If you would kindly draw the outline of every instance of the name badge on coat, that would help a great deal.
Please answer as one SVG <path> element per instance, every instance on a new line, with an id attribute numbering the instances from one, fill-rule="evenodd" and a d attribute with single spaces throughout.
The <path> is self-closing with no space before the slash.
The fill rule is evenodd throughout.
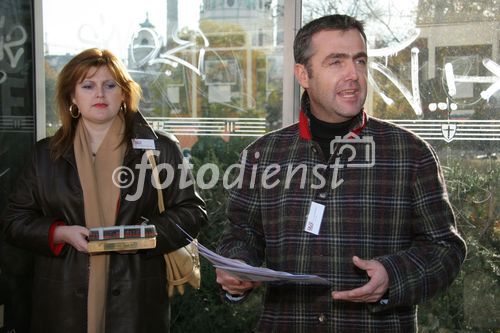
<path id="1" fill-rule="evenodd" d="M 304 231 L 317 235 L 318 235 L 320 229 L 325 208 L 325 206 L 321 204 L 317 203 L 313 201 L 311 204 L 306 223 Z"/>
<path id="2" fill-rule="evenodd" d="M 152 139 L 140 139 L 134 138 L 136 139 L 132 139 L 132 145 L 134 149 L 155 149 L 155 141 Z"/>

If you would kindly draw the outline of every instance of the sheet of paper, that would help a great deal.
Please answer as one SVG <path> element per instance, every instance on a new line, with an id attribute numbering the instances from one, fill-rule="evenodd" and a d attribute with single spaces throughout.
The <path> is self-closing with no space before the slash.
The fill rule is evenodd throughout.
<path id="1" fill-rule="evenodd" d="M 292 283 L 331 285 L 331 282 L 323 278 L 316 275 L 304 274 L 293 274 L 281 271 L 277 271 L 267 268 L 259 267 L 255 267 L 238 260 L 224 257 L 210 250 L 198 242 L 198 246 L 199 254 L 205 258 L 214 265 L 214 267 L 224 270 L 234 275 L 243 280 L 254 281 L 271 282 L 276 281 Z M 192 242 L 193 238 L 189 234 L 184 231 L 181 227 L 177 225 L 181 231 L 185 233 L 188 240 Z"/>

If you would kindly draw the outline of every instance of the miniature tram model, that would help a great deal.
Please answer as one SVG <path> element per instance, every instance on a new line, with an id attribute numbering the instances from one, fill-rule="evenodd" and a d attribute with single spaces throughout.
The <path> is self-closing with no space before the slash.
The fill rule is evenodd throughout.
<path id="1" fill-rule="evenodd" d="M 154 225 L 127 225 L 125 226 L 119 226 L 107 227 L 93 228 L 89 230 L 89 241 L 95 241 L 112 239 L 135 238 L 148 238 L 156 236 L 156 230 Z"/>
<path id="2" fill-rule="evenodd" d="M 142 225 L 132 225 L 91 228 L 89 231 L 89 240 L 88 247 L 89 253 L 94 253 L 116 251 L 129 251 L 152 248 L 156 247 L 156 229 L 154 225 L 140 224 Z"/>

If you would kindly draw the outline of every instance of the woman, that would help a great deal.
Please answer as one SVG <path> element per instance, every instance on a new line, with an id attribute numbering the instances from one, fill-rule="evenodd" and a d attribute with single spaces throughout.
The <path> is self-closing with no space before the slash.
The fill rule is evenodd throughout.
<path id="1" fill-rule="evenodd" d="M 132 79 L 121 62 L 108 50 L 88 49 L 75 56 L 62 70 L 58 78 L 56 98 L 62 126 L 53 137 L 44 139 L 36 144 L 31 163 L 20 178 L 17 188 L 10 198 L 3 220 L 3 229 L 6 239 L 14 245 L 31 250 L 36 254 L 35 259 L 33 294 L 33 311 L 30 324 L 32 332 L 137 332 L 167 332 L 169 324 L 169 303 L 166 288 L 166 273 L 163 255 L 188 243 L 175 224 L 179 225 L 191 235 L 197 235 L 206 218 L 204 203 L 190 183 L 191 176 L 182 171 L 183 157 L 175 138 L 164 133 L 154 133 L 137 110 L 142 90 Z M 155 226 L 157 234 L 157 248 L 123 253 L 110 252 L 98 255 L 89 255 L 87 237 L 91 227 L 140 224 L 144 221 Z M 157 164 L 170 164 L 173 175 L 159 174 L 163 179 L 174 176 L 162 190 L 166 211 L 160 214 L 158 210 L 157 189 L 151 184 L 151 167 L 146 164 L 145 149 L 157 149 Z"/>

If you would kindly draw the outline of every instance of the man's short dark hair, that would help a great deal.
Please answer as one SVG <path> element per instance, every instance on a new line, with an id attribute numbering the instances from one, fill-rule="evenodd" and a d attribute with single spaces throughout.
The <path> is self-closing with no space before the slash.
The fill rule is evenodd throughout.
<path id="1" fill-rule="evenodd" d="M 311 57 L 312 51 L 310 47 L 312 36 L 316 33 L 325 30 L 339 30 L 346 31 L 352 29 L 357 29 L 361 34 L 366 43 L 366 36 L 364 30 L 364 23 L 350 16 L 346 15 L 334 14 L 336 15 L 329 15 L 321 17 L 310 22 L 303 26 L 298 32 L 294 41 L 294 55 L 295 63 L 302 64 L 306 66 L 310 57 Z"/>

